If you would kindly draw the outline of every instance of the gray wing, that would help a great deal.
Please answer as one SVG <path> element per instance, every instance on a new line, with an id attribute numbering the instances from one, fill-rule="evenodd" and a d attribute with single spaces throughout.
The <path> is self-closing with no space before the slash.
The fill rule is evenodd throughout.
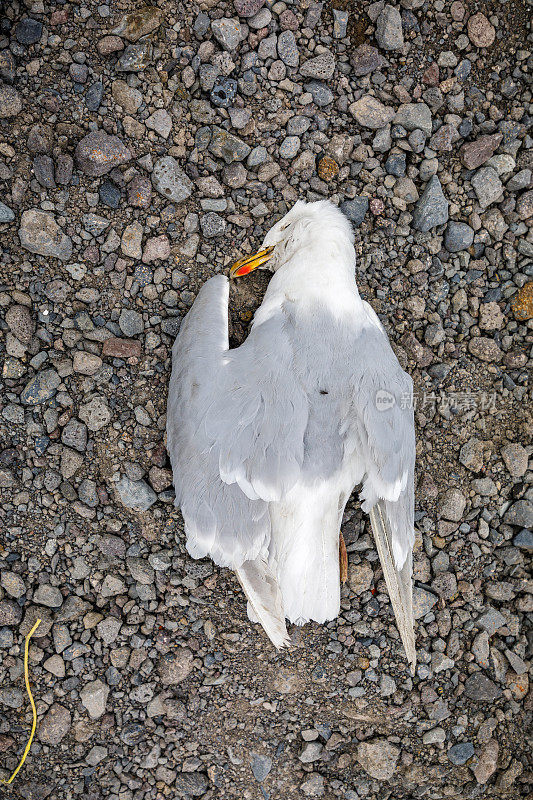
<path id="1" fill-rule="evenodd" d="M 373 532 L 400 633 L 413 672 L 416 660 L 412 607 L 412 551 L 415 539 L 414 524 L 414 470 L 416 450 L 412 398 L 412 380 L 401 368 L 375 314 L 370 312 L 373 327 L 364 330 L 358 341 L 356 361 L 363 364 L 363 368 L 357 368 L 352 383 L 353 400 L 349 416 L 345 423 L 345 445 L 348 450 L 356 450 L 362 459 L 365 472 L 361 494 L 362 508 L 369 513 Z"/>
<path id="2" fill-rule="evenodd" d="M 307 418 L 307 398 L 293 377 L 291 342 L 284 328 L 283 311 L 253 329 L 245 343 L 235 350 L 228 350 L 228 279 L 218 275 L 204 284 L 184 322 L 173 347 L 173 363 L 167 410 L 167 443 L 173 470 L 177 504 L 181 507 L 185 523 L 188 550 L 193 557 L 211 556 L 218 564 L 235 568 L 246 561 L 255 559 L 270 540 L 270 523 L 267 504 L 289 490 L 298 478 L 303 458 L 303 441 Z"/>

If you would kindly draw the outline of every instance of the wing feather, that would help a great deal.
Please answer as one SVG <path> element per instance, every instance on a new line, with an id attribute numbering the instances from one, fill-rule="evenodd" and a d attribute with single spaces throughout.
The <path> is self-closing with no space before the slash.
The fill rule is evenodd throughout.
<path id="1" fill-rule="evenodd" d="M 172 464 L 177 504 L 182 508 L 189 552 L 195 559 L 209 555 L 218 564 L 235 568 L 247 561 L 254 561 L 270 541 L 269 500 L 278 499 L 293 486 L 299 475 L 303 458 L 303 441 L 307 417 L 307 398 L 293 375 L 291 343 L 285 332 L 282 312 L 253 329 L 245 343 L 235 350 L 228 350 L 228 280 L 217 275 L 204 284 L 183 323 L 173 348 L 173 362 L 167 409 L 167 444 Z"/>

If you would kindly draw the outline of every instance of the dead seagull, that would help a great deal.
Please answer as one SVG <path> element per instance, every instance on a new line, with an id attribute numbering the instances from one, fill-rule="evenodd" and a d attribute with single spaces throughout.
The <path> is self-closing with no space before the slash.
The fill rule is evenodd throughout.
<path id="1" fill-rule="evenodd" d="M 175 340 L 168 402 L 167 441 L 173 470 L 176 499 L 184 517 L 188 551 L 193 558 L 211 557 L 218 565 L 233 568 L 247 597 L 249 618 L 260 623 L 277 649 L 289 644 L 285 620 L 301 625 L 312 620 L 322 624 L 340 613 L 340 582 L 345 554 L 340 527 L 346 503 L 354 487 L 360 484 L 361 507 L 368 513 L 400 634 L 413 673 L 416 662 L 412 607 L 412 550 L 414 542 L 414 479 L 415 443 L 411 380 L 398 363 L 380 321 L 370 305 L 361 299 L 355 280 L 354 236 L 348 220 L 330 201 L 299 202 L 267 233 L 261 251 L 234 264 L 229 275 L 236 279 L 261 266 L 274 272 L 245 343 L 229 350 L 228 327 L 229 280 L 218 274 L 203 285 Z"/>

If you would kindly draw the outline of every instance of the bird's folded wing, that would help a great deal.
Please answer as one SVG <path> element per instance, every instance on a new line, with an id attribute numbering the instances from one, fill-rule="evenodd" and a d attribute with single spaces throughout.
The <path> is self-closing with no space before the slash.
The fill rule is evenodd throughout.
<path id="1" fill-rule="evenodd" d="M 167 411 L 167 444 L 173 469 L 177 505 L 181 507 L 185 522 L 188 551 L 196 558 L 210 555 L 218 564 L 235 568 L 257 557 L 270 538 L 270 524 L 267 502 L 288 490 L 297 478 L 303 458 L 303 436 L 307 419 L 306 397 L 291 375 L 292 350 L 283 329 L 283 319 L 272 320 L 253 330 L 243 346 L 235 350 L 228 350 L 228 280 L 219 276 L 206 282 L 185 319 L 173 349 L 173 365 Z"/>
<path id="2" fill-rule="evenodd" d="M 363 510 L 369 513 L 376 544 L 402 639 L 412 670 L 416 661 L 414 643 L 412 605 L 412 551 L 415 539 L 414 524 L 414 482 L 415 442 L 411 379 L 401 368 L 384 334 L 377 328 L 361 336 L 359 358 L 364 363 L 364 369 L 357 368 L 352 380 L 353 402 L 344 426 L 346 448 L 357 451 L 363 460 L 365 475 L 360 495 Z"/>

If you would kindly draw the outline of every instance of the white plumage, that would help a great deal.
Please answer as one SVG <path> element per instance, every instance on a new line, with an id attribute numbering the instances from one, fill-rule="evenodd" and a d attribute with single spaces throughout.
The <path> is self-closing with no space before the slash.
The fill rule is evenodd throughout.
<path id="1" fill-rule="evenodd" d="M 411 604 L 411 556 L 414 539 L 414 476 L 415 448 L 411 380 L 401 369 L 375 312 L 359 295 L 355 280 L 355 256 L 351 225 L 331 202 L 298 203 L 268 232 L 263 245 L 274 249 L 267 265 L 275 271 L 245 343 L 230 351 L 228 339 L 228 279 L 219 275 L 204 283 L 175 341 L 168 404 L 167 439 L 173 470 L 177 504 L 182 508 L 189 552 L 195 559 L 209 555 L 217 564 L 234 568 L 249 601 L 249 616 L 260 623 L 278 648 L 288 642 L 284 618 L 296 623 L 332 620 L 340 611 L 339 534 L 344 507 L 354 487 L 361 483 L 362 508 L 368 512 L 403 642 L 412 668 L 416 661 Z"/>

